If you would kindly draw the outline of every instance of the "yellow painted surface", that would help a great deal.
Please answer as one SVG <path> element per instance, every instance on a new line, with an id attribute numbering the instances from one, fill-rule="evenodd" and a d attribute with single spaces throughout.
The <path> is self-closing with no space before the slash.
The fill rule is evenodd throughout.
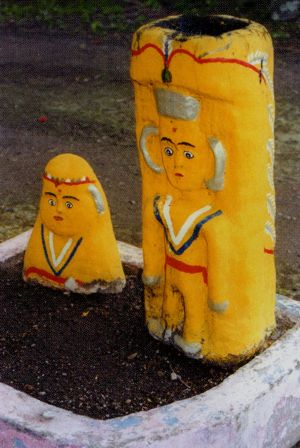
<path id="1" fill-rule="evenodd" d="M 25 255 L 23 276 L 26 281 L 35 281 L 46 286 L 79 292 L 90 293 L 99 291 L 106 292 L 120 292 L 125 284 L 125 278 L 112 226 L 110 214 L 105 194 L 101 185 L 90 165 L 81 157 L 71 154 L 61 154 L 49 161 L 45 169 L 38 215 Z"/>
<path id="2" fill-rule="evenodd" d="M 143 242 L 146 321 L 150 332 L 156 338 L 171 342 L 190 356 L 223 363 L 238 361 L 251 355 L 257 350 L 275 325 L 275 272 L 274 259 L 275 231 L 274 227 L 275 197 L 273 178 L 274 137 L 273 52 L 271 39 L 264 27 L 253 22 L 246 22 L 247 26 L 225 33 L 218 37 L 202 35 L 184 36 L 160 25 L 158 21 L 141 28 L 135 33 L 132 44 L 131 75 L 135 91 L 136 117 L 136 129 L 143 185 Z M 189 119 L 181 109 L 188 108 L 186 100 L 189 96 L 199 107 L 197 114 Z M 156 93 L 161 90 L 167 93 L 160 104 Z M 162 77 L 163 70 L 168 71 L 168 79 Z"/>

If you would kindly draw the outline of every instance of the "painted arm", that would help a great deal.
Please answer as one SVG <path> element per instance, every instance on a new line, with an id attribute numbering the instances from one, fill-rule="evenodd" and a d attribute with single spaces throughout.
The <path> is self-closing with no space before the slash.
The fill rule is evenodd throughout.
<path id="1" fill-rule="evenodd" d="M 217 313 L 225 313 L 230 306 L 230 261 L 233 249 L 232 244 L 232 234 L 231 225 L 224 216 L 220 216 L 206 226 L 205 237 L 207 242 L 208 260 L 208 305 L 211 310 Z"/>
<path id="2" fill-rule="evenodd" d="M 153 288 L 160 285 L 164 275 L 165 253 L 165 247 L 163 227 L 157 220 L 154 215 L 153 204 L 153 199 L 146 202 L 143 215 L 144 224 L 143 235 L 143 249 L 144 261 L 143 282 L 147 287 Z"/>

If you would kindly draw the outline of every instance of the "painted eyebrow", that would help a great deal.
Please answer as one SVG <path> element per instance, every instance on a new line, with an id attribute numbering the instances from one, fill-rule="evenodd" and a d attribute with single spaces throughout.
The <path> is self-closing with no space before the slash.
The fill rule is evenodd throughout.
<path id="1" fill-rule="evenodd" d="M 163 137 L 162 136 L 161 141 L 167 141 L 173 144 L 175 143 L 169 138 L 167 137 Z"/>
<path id="2" fill-rule="evenodd" d="M 77 201 L 79 201 L 79 199 L 73 196 L 63 196 L 63 199 L 73 199 Z"/>
<path id="3" fill-rule="evenodd" d="M 182 141 L 184 142 L 180 142 L 176 145 L 182 145 L 189 146 L 195 148 L 195 145 L 192 144 L 188 142 Z"/>
<path id="4" fill-rule="evenodd" d="M 54 193 L 50 192 L 45 192 L 45 195 L 48 195 L 56 197 L 56 195 Z"/>

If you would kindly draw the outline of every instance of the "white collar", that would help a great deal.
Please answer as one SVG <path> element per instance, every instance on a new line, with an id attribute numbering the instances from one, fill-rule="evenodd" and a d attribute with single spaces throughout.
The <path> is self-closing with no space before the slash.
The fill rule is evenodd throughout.
<path id="1" fill-rule="evenodd" d="M 166 221 L 167 226 L 169 230 L 170 236 L 173 242 L 173 243 L 177 245 L 181 243 L 184 237 L 196 218 L 208 211 L 213 207 L 211 205 L 207 205 L 197 210 L 190 215 L 188 217 L 180 229 L 177 235 L 175 235 L 174 229 L 172 221 L 170 214 L 170 206 L 173 200 L 172 196 L 168 195 L 166 199 L 165 203 L 163 207 L 163 214 Z"/>
<path id="2" fill-rule="evenodd" d="M 54 235 L 52 231 L 49 231 L 48 237 L 51 256 L 53 265 L 55 268 L 61 263 L 70 247 L 71 247 L 73 241 L 70 237 L 67 242 L 66 242 L 57 258 L 56 258 L 54 246 Z"/>

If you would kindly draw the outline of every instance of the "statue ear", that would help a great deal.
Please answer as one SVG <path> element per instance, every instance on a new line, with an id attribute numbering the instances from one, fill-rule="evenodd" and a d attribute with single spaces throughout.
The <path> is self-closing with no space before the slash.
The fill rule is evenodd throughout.
<path id="1" fill-rule="evenodd" d="M 160 166 L 154 163 L 152 160 L 147 147 L 147 138 L 151 135 L 158 135 L 158 128 L 154 126 L 145 126 L 142 130 L 139 143 L 140 143 L 140 147 L 145 161 L 148 166 L 156 173 L 160 173 L 164 171 L 163 167 Z"/>
<path id="2" fill-rule="evenodd" d="M 104 213 L 105 209 L 104 208 L 104 203 L 100 192 L 96 186 L 94 185 L 90 185 L 88 188 L 89 192 L 92 194 L 96 207 L 98 213 L 100 214 Z"/>
<path id="3" fill-rule="evenodd" d="M 221 142 L 217 139 L 213 137 L 208 137 L 209 144 L 213 152 L 215 161 L 215 170 L 214 177 L 205 182 L 208 188 L 214 191 L 221 191 L 224 187 L 224 177 L 226 158 L 226 152 Z"/>

